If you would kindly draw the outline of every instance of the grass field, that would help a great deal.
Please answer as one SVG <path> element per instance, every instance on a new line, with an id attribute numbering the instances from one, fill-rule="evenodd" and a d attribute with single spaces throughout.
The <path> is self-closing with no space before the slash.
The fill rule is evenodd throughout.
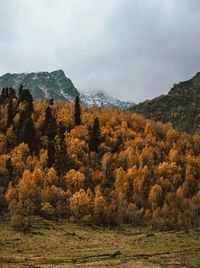
<path id="1" fill-rule="evenodd" d="M 14 230 L 10 225 L 7 217 L 0 217 L 0 267 L 47 267 L 137 267 L 200 267 L 200 229 L 192 229 L 187 232 L 181 231 L 177 232 L 171 231 L 165 232 L 153 231 L 147 228 L 134 228 L 127 225 L 117 229 L 112 229 L 96 226 L 88 226 L 81 224 L 71 223 L 66 220 L 52 221 L 48 221 L 42 218 L 35 217 L 33 221 L 33 226 L 30 232 L 25 234 Z M 121 255 L 113 256 L 111 255 L 120 250 Z"/>

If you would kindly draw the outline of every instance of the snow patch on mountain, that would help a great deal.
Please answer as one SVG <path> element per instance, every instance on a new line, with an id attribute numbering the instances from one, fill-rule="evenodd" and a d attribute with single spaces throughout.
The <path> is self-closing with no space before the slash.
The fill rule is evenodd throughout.
<path id="1" fill-rule="evenodd" d="M 109 108 L 115 108 L 115 107 L 123 110 L 126 109 L 128 109 L 134 105 L 134 103 L 130 102 L 122 101 L 113 97 L 112 97 L 107 93 L 101 90 L 94 93 L 84 93 L 80 94 L 80 100 L 84 106 L 89 107 L 93 105 L 96 105 L 102 108 L 108 107 Z"/>
<path id="2" fill-rule="evenodd" d="M 44 93 L 46 99 L 50 98 L 49 97 L 48 89 L 44 87 L 40 86 L 39 87 Z"/>

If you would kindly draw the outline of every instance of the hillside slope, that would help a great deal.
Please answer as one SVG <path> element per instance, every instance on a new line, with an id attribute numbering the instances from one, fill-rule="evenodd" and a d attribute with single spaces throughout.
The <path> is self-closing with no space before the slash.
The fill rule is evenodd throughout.
<path id="1" fill-rule="evenodd" d="M 121 111 L 117 109 L 101 109 L 95 106 L 89 108 L 81 107 L 81 125 L 76 125 L 75 104 L 58 100 L 50 104 L 48 100 L 36 100 L 32 103 L 27 91 L 21 93 L 19 98 L 13 96 L 2 98 L 0 105 L 0 213 L 9 211 L 12 225 L 26 231 L 31 227 L 31 216 L 35 214 L 49 218 L 67 218 L 92 224 L 111 226 L 120 226 L 124 223 L 129 223 L 135 225 L 146 225 L 161 229 L 182 228 L 188 228 L 200 225 L 200 136 L 187 135 L 174 130 L 170 124 L 164 124 L 145 119 L 141 116 L 128 111 Z"/>
<path id="2" fill-rule="evenodd" d="M 164 123 L 171 122 L 172 124 L 177 130 L 193 134 L 200 134 L 200 73 L 197 73 L 193 78 L 187 81 L 176 84 L 172 88 L 167 95 L 162 95 L 158 97 L 151 100 L 147 100 L 131 108 L 132 112 L 143 114 L 146 118 L 155 120 L 156 121 L 160 121 Z"/>

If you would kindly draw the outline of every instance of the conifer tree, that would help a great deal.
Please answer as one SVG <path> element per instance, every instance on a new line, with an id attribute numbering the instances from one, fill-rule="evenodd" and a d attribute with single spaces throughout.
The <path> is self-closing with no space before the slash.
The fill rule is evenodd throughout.
<path id="1" fill-rule="evenodd" d="M 50 121 L 52 117 L 52 112 L 50 107 L 49 106 L 46 108 L 45 115 L 45 123 L 47 126 Z"/>
<path id="2" fill-rule="evenodd" d="M 11 86 L 8 91 L 9 97 L 11 98 L 16 97 L 16 95 L 15 91 Z"/>
<path id="3" fill-rule="evenodd" d="M 1 94 L 1 98 L 4 103 L 5 99 L 9 97 L 8 90 L 8 88 L 3 88 Z"/>
<path id="4" fill-rule="evenodd" d="M 21 85 L 19 89 L 19 94 L 18 92 L 19 98 L 19 102 L 22 102 L 26 104 L 26 112 L 30 115 L 32 114 L 33 110 L 33 98 L 31 94 L 28 89 L 23 90 L 23 86 Z"/>
<path id="5" fill-rule="evenodd" d="M 55 161 L 55 149 L 54 142 L 50 140 L 48 142 L 48 150 L 47 148 L 48 153 L 48 157 L 47 162 L 48 168 L 52 167 Z"/>
<path id="6" fill-rule="evenodd" d="M 64 140 L 62 140 L 59 138 L 56 139 L 55 150 L 55 161 L 54 166 L 56 171 L 58 175 L 59 176 L 64 175 L 66 172 L 68 168 L 68 160 L 66 146 Z"/>
<path id="7" fill-rule="evenodd" d="M 63 142 L 65 138 L 65 134 L 66 130 L 67 130 L 62 121 L 60 121 L 58 125 L 58 136 Z"/>
<path id="8" fill-rule="evenodd" d="M 66 129 L 61 121 L 60 123 L 59 121 L 58 130 L 58 134 L 55 139 L 55 160 L 54 167 L 59 177 L 60 176 L 64 175 L 69 169 L 75 168 L 75 166 L 73 160 L 69 158 L 69 156 L 67 152 L 67 149 L 65 141 L 65 133 Z"/>
<path id="9" fill-rule="evenodd" d="M 24 123 L 26 119 L 26 114 L 24 110 L 23 109 L 20 113 L 19 121 L 17 129 L 17 142 L 18 144 L 22 142 L 23 142 L 23 136 L 24 138 L 22 130 Z"/>
<path id="10" fill-rule="evenodd" d="M 34 152 L 33 151 L 37 152 L 37 143 L 35 127 L 33 121 L 31 117 L 29 119 L 28 117 L 24 123 L 22 130 L 22 134 L 23 142 L 28 144 L 29 146 L 30 152 Z"/>
<path id="11" fill-rule="evenodd" d="M 31 114 L 28 113 L 24 110 L 22 110 L 20 114 L 20 116 L 17 131 L 17 138 L 18 144 L 22 142 L 27 143 L 31 152 L 35 151 L 37 154 L 38 148 L 38 139 L 37 139 L 35 127 L 32 119 Z"/>
<path id="12" fill-rule="evenodd" d="M 51 140 L 53 140 L 54 139 L 56 135 L 56 131 L 57 127 L 55 118 L 52 115 L 51 108 L 48 106 L 46 110 L 45 116 L 44 127 L 44 134 Z"/>
<path id="13" fill-rule="evenodd" d="M 54 104 L 54 100 L 51 98 L 49 101 L 49 105 L 52 106 Z"/>
<path id="14" fill-rule="evenodd" d="M 9 180 L 13 179 L 12 178 L 13 172 L 13 167 L 11 158 L 7 158 L 9 159 L 6 161 L 6 169 L 8 170 L 9 176 Z"/>
<path id="15" fill-rule="evenodd" d="M 7 128 L 9 128 L 13 121 L 14 115 L 13 109 L 12 100 L 13 99 L 9 98 L 8 108 L 7 115 Z"/>
<path id="16" fill-rule="evenodd" d="M 19 99 L 20 99 L 23 92 L 23 85 L 21 83 L 18 91 L 18 95 Z"/>
<path id="17" fill-rule="evenodd" d="M 99 121 L 97 117 L 96 117 L 94 121 L 93 126 L 89 131 L 89 148 L 90 152 L 95 151 L 93 152 L 98 152 L 98 147 L 100 144 L 100 130 Z"/>
<path id="18" fill-rule="evenodd" d="M 80 125 L 81 123 L 81 114 L 80 103 L 79 96 L 77 96 L 75 100 L 75 125 Z"/>

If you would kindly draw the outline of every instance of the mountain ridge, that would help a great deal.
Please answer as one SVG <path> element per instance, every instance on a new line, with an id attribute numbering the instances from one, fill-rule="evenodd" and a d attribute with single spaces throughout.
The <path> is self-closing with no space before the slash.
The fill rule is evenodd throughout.
<path id="1" fill-rule="evenodd" d="M 135 103 L 122 101 L 110 96 L 106 92 L 101 91 L 101 95 L 99 92 L 88 94 L 80 93 L 75 87 L 71 80 L 65 76 L 65 74 L 63 70 L 60 69 L 55 71 L 50 72 L 46 72 L 40 71 L 41 72 L 21 73 L 13 73 L 15 74 L 7 73 L 0 77 L 0 89 L 12 87 L 18 92 L 18 90 L 21 84 L 30 91 L 34 99 L 49 99 L 51 98 L 56 100 L 61 99 L 61 100 L 73 102 L 78 95 L 79 95 L 81 103 L 87 107 L 89 107 L 94 104 L 99 106 L 102 108 L 106 107 L 110 108 L 115 107 L 121 109 L 127 109 L 131 107 Z"/>
<path id="2" fill-rule="evenodd" d="M 133 103 L 131 102 L 126 101 L 122 101 L 109 95 L 108 93 L 103 91 L 104 90 L 98 90 L 98 91 L 90 93 L 81 93 L 80 95 L 80 99 L 83 105 L 89 107 L 92 105 L 96 105 L 100 107 L 101 108 L 105 108 L 105 107 L 109 108 L 113 108 L 116 107 L 122 109 L 122 110 L 127 109 L 132 107 Z"/>
<path id="3" fill-rule="evenodd" d="M 13 87 L 17 91 L 21 83 L 27 89 L 29 89 L 34 98 L 52 98 L 56 100 L 59 99 L 73 101 L 77 95 L 79 95 L 78 91 L 74 86 L 71 80 L 67 78 L 62 70 L 59 70 L 51 72 L 42 72 L 20 73 L 13 73 L 15 74 L 7 73 L 0 77 L 0 88 L 7 87 Z"/>
<path id="4" fill-rule="evenodd" d="M 131 111 L 143 114 L 147 119 L 151 119 L 156 121 L 160 121 L 164 123 L 171 122 L 174 128 L 182 132 L 193 134 L 200 134 L 200 71 L 194 77 L 186 81 L 180 82 L 174 85 L 170 90 L 167 95 L 162 95 L 152 99 L 140 103 L 131 108 Z"/>

